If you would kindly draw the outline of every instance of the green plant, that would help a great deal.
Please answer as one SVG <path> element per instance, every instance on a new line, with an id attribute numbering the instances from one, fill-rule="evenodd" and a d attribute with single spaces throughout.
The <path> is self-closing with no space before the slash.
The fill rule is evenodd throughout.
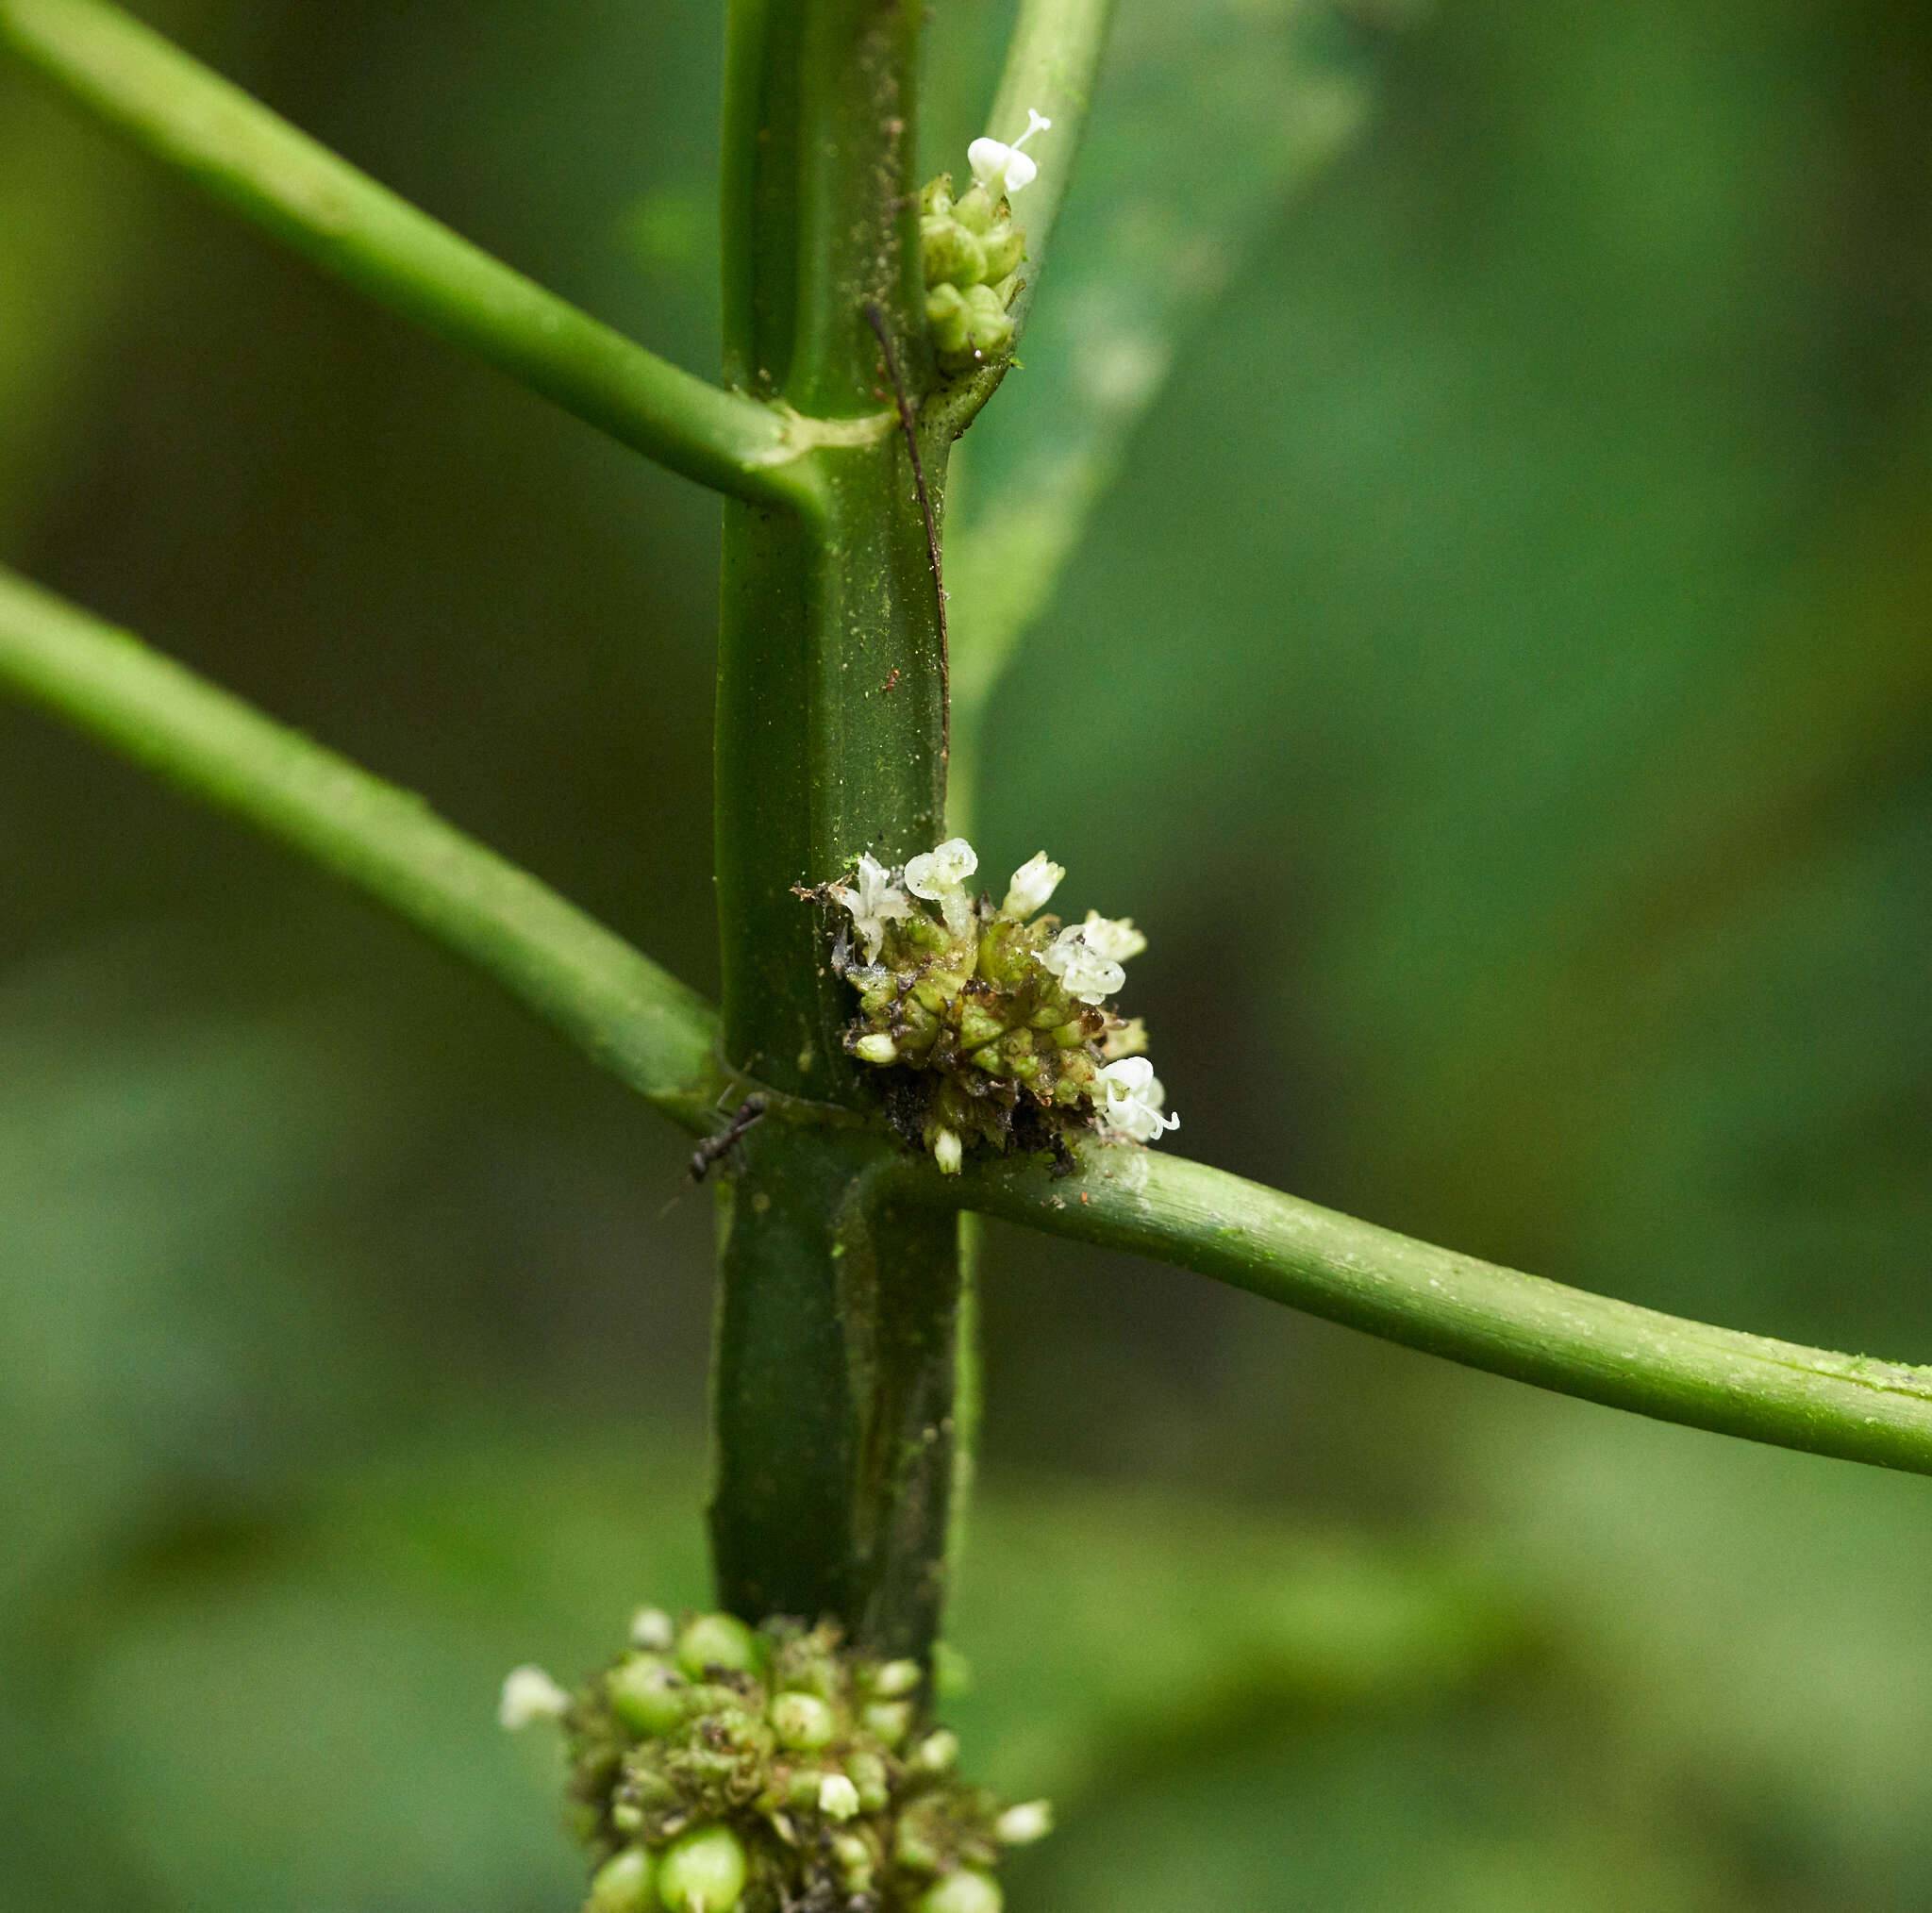
<path id="1" fill-rule="evenodd" d="M 956 1456 L 924 1430 L 956 1428 L 957 1213 L 976 1210 L 1147 1253 L 1408 1342 L 1575 1393 L 1704 1426 L 1903 1467 L 1928 1465 L 1926 1376 L 1684 1323 L 1432 1251 L 1175 1159 L 1088 1143 L 1071 1179 L 1034 1160 L 974 1156 L 948 1181 L 888 1135 L 842 1038 L 853 1006 L 794 888 L 826 883 L 862 851 L 900 864 L 945 837 L 949 689 L 955 763 L 972 761 L 998 646 L 982 631 L 949 662 L 894 373 L 916 405 L 911 432 L 934 515 L 943 516 L 949 444 L 999 381 L 998 366 L 941 385 L 929 359 L 910 161 L 917 22 L 872 8 L 740 8 L 733 17 L 727 229 L 728 392 L 674 372 L 416 216 L 103 8 L 14 0 L 0 10 L 11 44 L 312 257 L 729 500 L 719 763 L 724 1023 L 652 965 L 414 806 L 23 583 L 0 585 L 0 669 L 19 690 L 316 857 L 492 973 L 678 1122 L 711 1136 L 754 1094 L 763 1100 L 727 1176 L 716 1540 L 723 1599 L 741 1614 L 836 1614 L 881 1652 L 924 1654 L 936 1627 Z M 1031 8 L 991 126 L 1011 133 L 1029 106 L 1055 121 L 1024 218 L 1034 272 L 1045 264 L 1101 25 L 1100 8 Z M 1025 596 L 1023 555 L 990 533 L 966 562 Z"/>

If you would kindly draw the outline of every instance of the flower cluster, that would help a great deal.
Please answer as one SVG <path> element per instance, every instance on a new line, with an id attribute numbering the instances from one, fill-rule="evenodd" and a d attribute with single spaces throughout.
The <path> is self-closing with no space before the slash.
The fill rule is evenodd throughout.
<path id="1" fill-rule="evenodd" d="M 939 361 L 946 371 L 961 372 L 1009 350 L 1014 328 L 1008 310 L 1020 284 L 1017 270 L 1025 255 L 1024 234 L 1011 224 L 1010 198 L 1038 176 L 1036 162 L 1021 148 L 1037 133 L 1051 127 L 1051 121 L 1029 108 L 1027 130 L 1010 144 L 988 137 L 974 141 L 967 150 L 974 184 L 956 200 L 951 175 L 941 175 L 923 190 L 921 226 L 927 315 Z"/>
<path id="2" fill-rule="evenodd" d="M 1150 1143 L 1179 1122 L 1163 1111 L 1164 1092 L 1144 1055 L 1145 1030 L 1104 1006 L 1124 982 L 1124 963 L 1146 946 L 1129 919 L 1108 920 L 1093 912 L 1071 926 L 1041 912 L 1066 873 L 1041 851 L 1015 872 L 1000 904 L 972 890 L 978 857 L 965 840 L 955 838 L 892 870 L 863 855 L 849 877 L 801 894 L 850 914 L 836 929 L 832 968 L 858 992 L 858 1015 L 846 1032 L 847 1051 L 879 1071 L 888 1114 L 903 1135 L 928 1149 L 943 1172 L 958 1173 L 969 1145 L 1052 1151 L 1064 1161 L 1071 1134 L 1095 1128 L 1111 1139 Z"/>
<path id="3" fill-rule="evenodd" d="M 687 1615 L 680 1627 L 661 1609 L 644 1608 L 632 1622 L 632 1649 L 573 1696 L 536 1668 L 519 1668 L 506 1680 L 500 1717 L 507 1727 L 554 1719 L 567 1734 L 575 1828 L 592 1853 L 594 1869 L 585 1913 L 1001 1913 L 1002 1894 L 991 1872 L 1002 1848 L 1032 1841 L 1052 1829 L 1046 1802 L 1005 1807 L 991 1794 L 957 1778 L 958 1738 L 923 1719 L 924 1672 L 913 1660 L 882 1660 L 844 1648 L 836 1626 L 771 1619 L 755 1630 L 726 1613 Z"/>

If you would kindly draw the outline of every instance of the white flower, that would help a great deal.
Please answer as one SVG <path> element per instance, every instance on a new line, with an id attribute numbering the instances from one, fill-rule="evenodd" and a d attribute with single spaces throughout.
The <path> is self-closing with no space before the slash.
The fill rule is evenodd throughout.
<path id="1" fill-rule="evenodd" d="M 498 1713 L 499 1723 L 508 1730 L 518 1730 L 537 1721 L 560 1719 L 569 1706 L 570 1695 L 546 1673 L 535 1666 L 525 1665 L 514 1669 L 504 1680 Z"/>
<path id="2" fill-rule="evenodd" d="M 673 1646 L 675 1639 L 675 1625 L 671 1616 L 661 1608 L 646 1606 L 636 1610 L 630 1625 L 630 1637 L 633 1646 L 642 1650 L 664 1652 Z"/>
<path id="3" fill-rule="evenodd" d="M 913 1752 L 911 1764 L 917 1768 L 935 1773 L 946 1772 L 957 1763 L 959 1751 L 959 1739 L 951 1730 L 941 1728 L 927 1736 Z"/>
<path id="4" fill-rule="evenodd" d="M 1035 133 L 1050 128 L 1052 121 L 1028 108 L 1028 128 L 1009 145 L 987 136 L 972 141 L 968 149 L 969 164 L 974 180 L 994 198 L 1015 194 L 1037 176 L 1037 162 L 1020 150 Z"/>
<path id="5" fill-rule="evenodd" d="M 1164 1091 L 1146 1057 L 1134 1056 L 1108 1064 L 1099 1073 L 1104 1094 L 1099 1112 L 1106 1125 L 1117 1134 L 1140 1142 L 1155 1141 L 1165 1132 L 1178 1127 L 1178 1116 L 1163 1116 Z"/>
<path id="6" fill-rule="evenodd" d="M 977 870 L 977 856 L 965 839 L 955 837 L 931 851 L 910 858 L 906 868 L 906 885 L 914 896 L 939 903 L 948 926 L 956 936 L 964 931 L 971 915 L 971 901 L 964 886 Z"/>
<path id="7" fill-rule="evenodd" d="M 1058 978 L 1068 993 L 1078 1001 L 1096 1006 L 1124 983 L 1124 972 L 1118 962 L 1096 952 L 1087 943 L 1085 924 L 1064 928 L 1040 956 L 1041 964 Z"/>
<path id="8" fill-rule="evenodd" d="M 827 1818 L 841 1822 L 851 1819 L 859 1812 L 861 1804 L 855 1783 L 843 1773 L 828 1773 L 822 1779 L 818 1795 L 818 1807 Z"/>
<path id="9" fill-rule="evenodd" d="M 1029 1844 L 1043 1838 L 1053 1830 L 1053 1813 L 1050 1802 L 1042 1799 L 1010 1806 L 1000 1814 L 994 1824 L 995 1837 L 1003 1843 L 1010 1845 Z"/>
<path id="10" fill-rule="evenodd" d="M 941 1127 L 933 1139 L 932 1153 L 940 1172 L 946 1174 L 957 1174 L 960 1173 L 963 1156 L 962 1139 L 955 1130 Z"/>
<path id="11" fill-rule="evenodd" d="M 868 855 L 860 855 L 856 873 L 857 888 L 845 883 L 833 883 L 828 893 L 851 912 L 868 962 L 877 956 L 888 922 L 911 917 L 915 907 L 904 890 L 891 879 L 890 871 Z"/>
<path id="12" fill-rule="evenodd" d="M 1065 868 L 1054 863 L 1042 850 L 1013 873 L 1009 889 L 1000 908 L 1001 916 L 1024 922 L 1030 918 L 1043 907 L 1065 875 Z"/>
<path id="13" fill-rule="evenodd" d="M 1091 909 L 1080 930 L 1087 946 L 1104 958 L 1122 963 L 1144 951 L 1148 945 L 1144 934 L 1136 929 L 1130 917 L 1113 921 L 1103 917 Z"/>
<path id="14" fill-rule="evenodd" d="M 882 1664 L 874 1673 L 871 1684 L 873 1692 L 883 1699 L 896 1699 L 909 1694 L 919 1686 L 921 1675 L 919 1664 L 912 1659 L 899 1659 Z"/>

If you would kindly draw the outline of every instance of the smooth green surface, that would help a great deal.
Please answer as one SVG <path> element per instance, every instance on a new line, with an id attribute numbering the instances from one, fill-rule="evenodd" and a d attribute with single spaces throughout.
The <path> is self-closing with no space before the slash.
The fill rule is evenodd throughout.
<path id="1" fill-rule="evenodd" d="M 200 800 L 226 812 L 321 866 L 487 974 L 649 1101 L 691 1128 L 707 1127 L 723 1083 L 713 1015 L 692 992 L 541 883 L 436 817 L 419 797 L 382 781 L 267 717 L 122 633 L 0 570 L 0 682 Z"/>
<path id="2" fill-rule="evenodd" d="M 970 1207 L 1073 1239 L 1157 1257 L 1259 1295 L 1429 1353 L 1587 1400 L 1720 1433 L 1918 1472 L 1932 1473 L 1932 1370 L 1816 1349 L 1684 1320 L 1431 1246 L 1173 1155 L 1091 1143 L 1081 1153 L 1081 1173 L 1060 1180 L 1036 1166 L 972 1166 L 957 1194 Z"/>
<path id="3" fill-rule="evenodd" d="M 647 457 L 719 491 L 758 498 L 784 493 L 782 470 L 811 442 L 795 423 L 746 398 L 719 390 L 657 358 L 475 247 L 352 167 L 119 9 L 93 0 L 7 0 L 0 7 L 0 41 L 166 162 L 324 268 L 432 332 L 481 357 Z"/>
<path id="4" fill-rule="evenodd" d="M 864 852 L 899 863 L 944 835 L 945 685 L 937 588 L 905 443 L 896 433 L 865 447 L 813 455 L 809 501 L 791 512 L 735 503 L 726 508 L 716 725 L 715 840 L 725 1053 L 747 1073 L 791 1093 L 867 1111 L 874 1092 L 841 1047 L 848 991 L 826 963 L 830 926 L 793 891 L 838 877 Z M 723 1601 L 751 1620 L 771 1612 L 830 1613 L 886 1652 L 924 1655 L 940 1622 L 955 1428 L 951 1406 L 958 1276 L 954 1219 L 876 1201 L 877 1139 L 768 1123 L 745 1140 L 722 1229 L 720 1323 L 714 1368 L 716 1480 L 710 1522 Z M 875 311 L 910 397 L 930 378 L 917 232 L 917 99 L 921 11 L 891 0 L 736 1 L 728 16 L 724 119 L 724 331 L 727 374 L 803 409 L 862 419 L 891 383 L 867 308 Z"/>

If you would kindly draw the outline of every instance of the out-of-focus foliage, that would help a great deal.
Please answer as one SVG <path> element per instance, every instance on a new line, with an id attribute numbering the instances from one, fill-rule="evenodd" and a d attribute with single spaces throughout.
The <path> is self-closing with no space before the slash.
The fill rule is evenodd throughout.
<path id="1" fill-rule="evenodd" d="M 1932 69 L 1921 22 L 1894 0 L 1446 0 L 1436 11 L 1130 1 L 1038 323 L 995 408 L 975 427 L 958 500 L 962 525 L 1024 496 L 1064 503 L 1125 450 L 1083 541 L 991 705 L 977 831 L 990 868 L 1046 847 L 1151 931 L 1127 1007 L 1151 1022 L 1192 1151 L 1391 1223 L 1581 1282 L 1748 1326 L 1923 1360 L 1932 1355 Z M 644 1114 L 431 953 L 35 720 L 0 709 L 0 1908 L 533 1913 L 571 1905 L 552 1761 L 497 1734 L 493 1688 L 526 1656 L 573 1673 L 602 1658 L 631 1603 L 702 1594 L 707 1203 Z M 1052 1791 L 1065 1829 L 1014 1868 L 1014 1907 L 1888 1913 L 1932 1901 L 1932 1505 L 1923 1483 L 1663 1430 L 1429 1364 L 1191 1279 L 991 1233 L 986 1282 L 990 1447 L 954 1632 L 976 1679 L 953 1707 L 972 1758 L 1019 1794 Z M 715 509 L 329 289 L 0 71 L 0 548 L 491 837 L 704 985 Z M 702 367 L 712 359 L 717 19 L 711 9 L 615 0 L 180 7 L 163 21 L 301 122 L 488 245 Z M 936 8 L 931 171 L 979 130 L 1006 8 L 961 0 Z M 1126 294 L 1168 366 L 1134 405 L 1094 412 L 1110 359 L 1084 349 L 1103 258 L 1142 247 Z M 1356 117 L 1325 171 L 1299 167 L 1319 102 Z M 1088 475 L 1027 491 L 1029 462 L 1064 451 Z"/>

